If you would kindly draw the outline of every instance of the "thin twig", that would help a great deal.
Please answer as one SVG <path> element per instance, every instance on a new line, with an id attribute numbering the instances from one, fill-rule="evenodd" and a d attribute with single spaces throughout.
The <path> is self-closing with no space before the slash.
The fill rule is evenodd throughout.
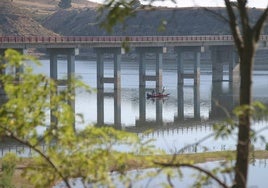
<path id="1" fill-rule="evenodd" d="M 195 165 L 184 163 L 178 164 L 168 163 L 154 162 L 155 164 L 160 165 L 164 167 L 187 167 L 192 168 L 206 174 L 207 175 L 214 180 L 220 185 L 224 188 L 228 188 L 228 186 L 212 173 L 211 172 L 200 167 Z"/>
<path id="2" fill-rule="evenodd" d="M 62 179 L 65 183 L 68 188 L 71 188 L 71 185 L 69 183 L 67 178 L 65 177 L 64 176 L 58 169 L 55 164 L 51 161 L 49 157 L 47 156 L 41 151 L 37 148 L 32 145 L 27 141 L 24 141 L 19 138 L 13 134 L 13 132 L 6 128 L 2 126 L 0 126 L 0 128 L 1 128 L 8 132 L 8 134 L 5 134 L 9 137 L 12 138 L 22 144 L 27 146 L 32 149 L 36 152 L 50 164 L 51 166 Z"/>

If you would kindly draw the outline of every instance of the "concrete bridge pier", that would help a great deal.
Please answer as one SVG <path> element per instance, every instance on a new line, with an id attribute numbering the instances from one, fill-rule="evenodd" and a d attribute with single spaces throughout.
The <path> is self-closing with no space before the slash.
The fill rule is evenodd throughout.
<path id="1" fill-rule="evenodd" d="M 216 119 L 223 118 L 223 119 L 227 117 L 232 116 L 232 111 L 236 105 L 237 105 L 239 100 L 236 101 L 234 94 L 234 90 L 233 85 L 231 82 L 214 82 L 212 83 L 211 100 L 211 109 L 209 113 L 209 118 L 212 119 Z"/>
<path id="2" fill-rule="evenodd" d="M 46 50 L 49 52 L 50 62 L 50 78 L 54 80 L 57 84 L 62 85 L 67 85 L 69 91 L 73 93 L 74 94 L 75 92 L 74 87 L 70 84 L 72 84 L 71 81 L 72 76 L 74 76 L 75 72 L 75 55 L 78 55 L 78 49 L 74 48 L 50 48 Z M 63 55 L 67 56 L 67 80 L 59 80 L 58 77 L 58 57 L 59 55 Z M 74 100 L 69 100 L 68 103 L 72 108 L 75 113 L 75 100 L 73 99 Z M 52 115 L 53 112 L 51 112 L 51 121 L 53 123 L 57 123 L 57 119 Z"/>
<path id="3" fill-rule="evenodd" d="M 155 81 L 156 83 L 156 92 L 161 92 L 163 86 L 162 81 L 163 60 L 163 52 L 164 48 L 162 47 L 137 47 L 136 50 L 137 54 L 138 52 L 139 60 L 139 87 L 146 87 L 146 81 Z M 149 53 L 155 54 L 155 60 L 156 64 L 155 69 L 155 75 L 147 75 L 146 72 L 146 60 L 145 56 Z"/>
<path id="4" fill-rule="evenodd" d="M 163 124 L 163 101 L 161 100 L 157 100 L 155 101 L 156 103 L 156 120 L 157 124 L 161 124 L 159 125 Z"/>
<path id="5" fill-rule="evenodd" d="M 193 79 L 194 84 L 193 85 L 194 105 L 193 103 L 194 111 L 194 115 L 193 119 L 200 119 L 200 55 L 202 47 L 200 46 L 188 46 L 182 47 L 175 47 L 175 49 L 174 49 L 177 54 L 177 94 L 178 98 L 177 111 L 177 115 L 174 119 L 176 120 L 174 121 L 180 121 L 185 119 L 184 114 L 184 79 Z M 186 64 L 184 54 L 185 52 L 189 53 L 193 53 L 193 72 L 186 72 L 184 66 Z"/>
<path id="6" fill-rule="evenodd" d="M 97 57 L 97 88 L 100 89 L 104 89 L 104 85 L 105 83 L 109 83 L 114 84 L 114 89 L 120 89 L 121 87 L 121 47 L 116 47 L 112 48 L 94 48 L 95 53 L 96 51 Z M 113 77 L 105 77 L 104 72 L 104 55 L 107 54 L 112 54 L 113 58 L 114 68 L 114 73 Z"/>
<path id="7" fill-rule="evenodd" d="M 98 89 L 97 94 L 97 125 L 99 126 L 103 126 L 104 124 L 104 93 L 103 89 Z"/>
<path id="8" fill-rule="evenodd" d="M 121 90 L 119 89 L 116 90 L 112 93 L 110 93 L 104 92 L 104 89 L 98 89 L 97 94 L 97 124 L 98 126 L 102 126 L 105 125 L 105 121 L 104 110 L 105 109 L 104 104 L 105 97 L 113 97 L 114 103 L 114 124 L 113 126 L 117 129 L 122 129 L 121 124 Z"/>
<path id="9" fill-rule="evenodd" d="M 211 52 L 212 68 L 212 80 L 213 82 L 217 81 L 228 81 L 232 82 L 233 81 L 234 73 L 234 69 L 237 63 L 237 57 L 234 48 L 234 46 L 211 46 L 210 48 Z M 226 80 L 224 78 L 224 65 L 228 65 L 228 79 Z"/>
<path id="10" fill-rule="evenodd" d="M 184 109 L 184 89 L 183 85 L 179 84 L 177 88 L 177 96 L 178 100 L 177 107 L 177 116 L 174 117 L 174 121 L 183 121 L 185 120 Z M 194 94 L 193 101 L 193 105 L 194 117 L 190 119 L 199 120 L 200 120 L 200 84 L 195 84 L 192 86 L 193 90 L 193 96 Z"/>
<path id="11" fill-rule="evenodd" d="M 115 128 L 120 129 L 122 128 L 121 123 L 121 89 L 118 89 L 114 91 L 114 122 Z"/>
<path id="12" fill-rule="evenodd" d="M 74 94 L 74 88 L 71 82 L 72 77 L 75 75 L 75 55 L 78 55 L 79 52 L 78 49 L 74 48 L 67 48 L 59 49 L 51 48 L 46 50 L 49 52 L 50 60 L 50 78 L 51 78 L 56 81 L 57 84 L 62 85 L 67 85 L 69 90 Z M 65 55 L 67 58 L 67 80 L 59 80 L 58 77 L 58 62 L 57 64 L 58 59 L 58 55 Z M 68 104 L 72 106 L 74 111 L 75 109 L 75 101 L 73 100 L 69 101 L 68 100 Z"/>
<path id="13" fill-rule="evenodd" d="M 155 104 L 155 120 L 151 120 L 147 119 L 146 110 L 146 88 L 144 87 L 140 87 L 139 90 L 139 117 L 136 121 L 135 125 L 138 126 L 145 127 L 143 126 L 148 126 L 152 127 L 158 125 L 162 125 L 164 124 L 163 119 L 163 100 L 159 99 L 151 99 L 149 100 L 154 100 Z"/>
<path id="14" fill-rule="evenodd" d="M 177 117 L 174 118 L 177 120 L 184 120 L 184 96 L 183 85 L 179 84 L 181 85 L 178 85 L 177 90 L 177 99 L 178 97 L 177 106 Z"/>
<path id="15" fill-rule="evenodd" d="M 105 120 L 104 113 L 104 98 L 107 96 L 112 96 L 114 100 L 114 124 L 115 128 L 120 129 L 121 129 L 121 47 L 107 48 L 103 48 L 99 47 L 101 48 L 94 48 L 95 53 L 96 51 L 97 57 L 97 87 L 98 91 L 97 96 L 97 125 L 101 126 L 105 125 L 104 118 Z M 105 77 L 104 70 L 104 56 L 107 54 L 112 55 L 113 63 L 114 66 L 113 77 Z M 113 84 L 114 86 L 114 91 L 111 93 L 105 92 L 104 84 Z"/>
<path id="16" fill-rule="evenodd" d="M 57 64 L 58 59 L 58 55 L 66 55 L 67 59 L 67 80 L 70 81 L 71 77 L 74 76 L 75 72 L 75 55 L 78 55 L 78 49 L 74 48 L 51 48 L 47 49 L 48 53 L 49 53 L 50 61 L 50 77 L 58 83 L 61 84 L 61 83 L 66 84 L 63 80 L 59 80 L 58 77 L 58 62 Z"/>
<path id="17" fill-rule="evenodd" d="M 184 79 L 192 79 L 194 80 L 194 84 L 199 84 L 200 82 L 200 55 L 202 47 L 200 46 L 182 46 L 178 47 L 174 47 L 176 48 L 174 49 L 177 55 L 177 68 L 178 74 L 177 72 L 178 80 L 177 82 L 179 86 L 181 83 L 183 86 L 184 82 Z M 185 65 L 184 56 L 184 52 L 190 52 L 194 54 L 193 56 L 194 56 L 193 60 L 194 70 L 193 72 L 186 72 L 184 69 L 184 63 Z"/>
<path id="18" fill-rule="evenodd" d="M 146 122 L 146 92 L 145 87 L 140 87 L 139 90 L 139 120 L 136 122 Z"/>

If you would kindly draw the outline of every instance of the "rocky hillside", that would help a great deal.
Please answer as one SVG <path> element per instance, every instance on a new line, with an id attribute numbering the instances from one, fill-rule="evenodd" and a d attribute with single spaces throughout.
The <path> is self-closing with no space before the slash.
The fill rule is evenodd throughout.
<path id="1" fill-rule="evenodd" d="M 40 23 L 33 19 L 31 14 L 28 12 L 20 8 L 10 1 L 8 0 L 1 0 L 0 3 L 0 36 L 16 35 L 17 36 L 24 36 L 35 35 L 33 36 L 42 35 L 57 35 L 57 34 L 43 27 Z"/>
<path id="2" fill-rule="evenodd" d="M 99 13 L 97 11 L 98 4 L 90 2 L 86 0 L 72 0 L 72 8 L 68 9 L 59 9 L 57 6 L 60 0 L 0 0 L 0 36 L 9 35 L 55 35 L 55 33 L 62 35 L 76 35 L 85 36 L 108 35 L 207 35 L 230 34 L 229 28 L 228 24 L 215 14 L 226 16 L 225 8 L 216 8 L 209 10 L 209 11 L 203 8 L 182 8 L 178 9 L 158 8 L 153 11 L 147 10 L 138 11 L 136 16 L 127 19 L 126 23 L 117 25 L 114 29 L 113 33 L 108 33 L 99 27 L 100 22 L 97 18 Z M 262 10 L 251 8 L 250 11 L 252 21 L 256 20 Z M 268 29 L 265 29 L 265 33 L 268 33 Z"/>
<path id="3" fill-rule="evenodd" d="M 221 15 L 226 17 L 226 13 L 224 8 L 216 8 L 208 10 L 203 8 L 180 8 L 176 9 L 160 8 L 153 11 L 145 10 L 137 12 L 136 16 L 127 19 L 125 25 L 117 25 L 114 29 L 113 33 L 108 33 L 99 27 L 100 20 L 97 19 L 98 12 L 94 9 L 88 7 L 87 9 L 71 10 L 61 10 L 56 12 L 44 20 L 43 24 L 45 27 L 63 35 L 207 35 L 230 34 L 229 27 L 227 23 L 223 19 L 215 15 Z M 257 9 L 250 9 L 250 19 L 253 21 L 257 19 L 261 11 Z"/>

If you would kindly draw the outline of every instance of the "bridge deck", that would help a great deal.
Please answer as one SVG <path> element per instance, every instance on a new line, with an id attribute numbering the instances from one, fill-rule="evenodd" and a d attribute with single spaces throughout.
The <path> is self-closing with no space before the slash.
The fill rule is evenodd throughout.
<path id="1" fill-rule="evenodd" d="M 87 48 L 98 47 L 121 47 L 123 42 L 128 42 L 130 46 L 137 47 L 156 46 L 190 46 L 213 45 L 233 45 L 233 39 L 232 35 L 202 35 L 198 36 L 4 36 L 0 37 L 0 48 L 58 48 L 64 48 L 83 47 Z M 268 35 L 262 35 L 261 38 L 262 41 L 268 41 Z"/>

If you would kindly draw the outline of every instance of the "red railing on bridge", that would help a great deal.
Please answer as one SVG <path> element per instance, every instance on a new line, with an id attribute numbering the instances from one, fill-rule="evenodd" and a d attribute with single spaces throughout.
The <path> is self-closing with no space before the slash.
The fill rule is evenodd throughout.
<path id="1" fill-rule="evenodd" d="M 233 41 L 233 37 L 230 35 L 217 35 L 213 36 L 211 35 L 201 35 L 199 36 L 0 36 L 0 43 L 69 43 L 76 43 L 101 42 L 121 42 L 125 41 L 134 42 L 200 42 L 205 41 L 203 42 L 210 41 Z M 268 40 L 268 36 L 264 35 L 266 36 L 261 36 L 261 40 Z"/>

